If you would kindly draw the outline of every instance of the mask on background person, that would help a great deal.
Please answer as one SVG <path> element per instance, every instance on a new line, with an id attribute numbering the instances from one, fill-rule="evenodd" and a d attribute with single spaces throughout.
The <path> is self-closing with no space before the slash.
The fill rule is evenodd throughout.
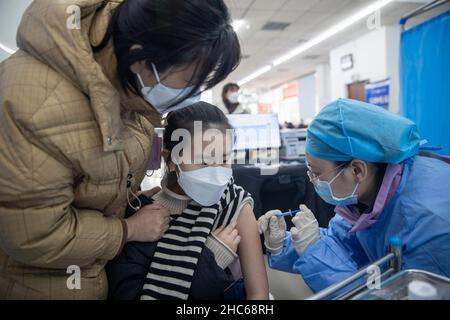
<path id="1" fill-rule="evenodd" d="M 232 176 L 232 169 L 220 166 L 214 167 L 207 167 L 190 171 L 182 171 L 178 165 L 179 171 L 177 173 L 178 183 L 185 193 L 191 198 L 202 206 L 210 206 L 215 204 L 219 201 L 229 182 Z"/>
<path id="2" fill-rule="evenodd" d="M 228 99 L 230 103 L 234 104 L 239 103 L 239 93 L 237 92 L 232 92 L 227 95 L 227 99 Z"/>
<path id="3" fill-rule="evenodd" d="M 199 101 L 200 99 L 200 94 L 197 94 L 180 102 L 173 106 L 169 108 L 169 106 L 175 102 L 183 97 L 186 97 L 192 91 L 192 87 L 187 87 L 183 89 L 178 89 L 170 88 L 166 86 L 161 83 L 159 75 L 154 64 L 152 63 L 153 72 L 158 83 L 152 87 L 144 85 L 142 78 L 138 73 L 137 77 L 142 87 L 141 92 L 143 95 L 145 100 L 149 103 L 161 114 L 163 114 L 181 109 L 191 105 Z"/>
<path id="4" fill-rule="evenodd" d="M 341 198 L 335 197 L 332 190 L 331 185 L 342 173 L 345 169 L 344 167 L 330 182 L 319 180 L 318 178 L 311 180 L 317 193 L 323 200 L 329 204 L 337 206 L 344 206 L 353 205 L 358 203 L 357 195 L 355 194 L 358 187 L 359 187 L 359 182 L 355 187 L 351 195 L 347 197 Z"/>

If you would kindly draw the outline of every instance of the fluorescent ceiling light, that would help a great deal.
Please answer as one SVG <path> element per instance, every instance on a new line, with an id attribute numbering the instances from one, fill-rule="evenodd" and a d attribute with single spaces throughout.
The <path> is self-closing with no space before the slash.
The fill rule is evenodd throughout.
<path id="1" fill-rule="evenodd" d="M 378 1 L 348 18 L 337 24 L 333 26 L 306 43 L 301 45 L 279 58 L 273 61 L 273 65 L 277 66 L 304 52 L 314 46 L 326 40 L 347 28 L 378 10 L 385 6 L 394 0 L 382 0 Z"/>
<path id="2" fill-rule="evenodd" d="M 265 66 L 251 74 L 238 82 L 238 85 L 241 86 L 249 82 L 263 74 L 271 70 L 274 67 L 271 65 L 267 65 Z"/>
<path id="3" fill-rule="evenodd" d="M 8 47 L 0 42 L 0 49 L 1 49 L 9 54 L 11 54 L 15 53 L 17 49 L 12 49 Z"/>
<path id="4" fill-rule="evenodd" d="M 297 47 L 291 51 L 273 61 L 269 68 L 265 67 L 261 69 L 249 76 L 239 82 L 246 83 L 250 81 L 264 73 L 269 71 L 273 67 L 277 66 L 293 58 L 324 41 L 335 35 L 380 9 L 384 7 L 395 0 L 380 0 L 368 6 L 355 14 L 335 25 L 326 30 L 325 31 L 309 41 Z M 263 70 L 264 68 L 264 72 L 260 72 Z M 257 76 L 253 75 L 257 74 Z"/>
<path id="5" fill-rule="evenodd" d="M 237 19 L 232 21 L 232 26 L 234 30 L 236 33 L 240 31 L 240 30 L 244 28 L 249 29 L 250 27 L 250 26 L 246 21 L 241 19 Z"/>

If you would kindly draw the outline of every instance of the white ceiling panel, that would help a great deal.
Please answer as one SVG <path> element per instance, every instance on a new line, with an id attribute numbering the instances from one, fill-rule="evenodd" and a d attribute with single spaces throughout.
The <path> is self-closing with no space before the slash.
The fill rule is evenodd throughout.
<path id="1" fill-rule="evenodd" d="M 324 13 L 331 14 L 340 10 L 346 6 L 351 4 L 355 1 L 347 0 L 321 0 L 319 1 L 315 1 L 314 0 L 315 4 L 310 10 L 312 12 Z"/>
<path id="2" fill-rule="evenodd" d="M 242 29 L 239 33 L 244 55 L 248 55 L 248 59 L 243 59 L 241 64 L 229 77 L 226 81 L 238 81 L 271 62 L 297 46 L 303 41 L 306 41 L 378 0 L 225 0 L 229 6 L 234 19 L 243 19 L 250 24 L 250 29 Z M 329 50 L 369 31 L 364 20 L 355 25 L 309 50 L 302 56 L 297 57 L 275 68 L 271 71 L 248 83 L 246 87 L 254 89 L 272 87 L 312 72 L 317 64 L 327 62 Z M 421 5 L 421 3 L 404 1 L 400 2 L 395 2 L 388 5 L 381 13 L 381 21 L 383 25 L 391 25 L 398 24 L 399 18 Z M 266 31 L 260 29 L 268 22 L 283 22 L 291 24 L 282 31 Z M 304 60 L 305 56 L 318 55 L 316 60 Z"/>
<path id="3" fill-rule="evenodd" d="M 318 1 L 306 0 L 289 0 L 284 3 L 284 4 L 282 8 L 283 10 L 294 11 L 306 11 L 311 9 Z"/>

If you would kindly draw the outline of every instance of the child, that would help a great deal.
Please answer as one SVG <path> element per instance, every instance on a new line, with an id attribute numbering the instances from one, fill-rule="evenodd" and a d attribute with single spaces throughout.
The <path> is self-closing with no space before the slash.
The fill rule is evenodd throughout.
<path id="1" fill-rule="evenodd" d="M 216 299 L 268 299 L 268 283 L 257 225 L 252 208 L 253 200 L 247 192 L 233 182 L 231 169 L 226 159 L 231 153 L 230 147 L 225 141 L 230 138 L 231 127 L 225 115 L 217 107 L 201 102 L 171 113 L 168 117 L 163 139 L 165 149 L 163 153 L 166 163 L 167 171 L 162 183 L 162 190 L 153 197 L 153 201 L 169 209 L 171 216 L 170 228 L 159 241 L 150 243 L 128 243 L 120 255 L 108 264 L 109 298 L 114 299 Z M 209 142 L 203 142 L 203 134 L 208 131 L 215 132 L 213 140 L 222 138 L 225 151 L 220 154 L 215 151 L 213 162 L 206 160 Z M 230 266 L 240 261 L 244 285 Z M 189 133 L 192 139 L 183 138 L 183 150 L 179 152 L 180 142 L 176 138 L 179 133 Z M 199 148 L 198 139 L 195 135 L 200 133 L 203 146 Z M 195 123 L 201 123 L 201 131 L 196 130 Z M 199 158 L 204 161 L 192 161 Z"/>

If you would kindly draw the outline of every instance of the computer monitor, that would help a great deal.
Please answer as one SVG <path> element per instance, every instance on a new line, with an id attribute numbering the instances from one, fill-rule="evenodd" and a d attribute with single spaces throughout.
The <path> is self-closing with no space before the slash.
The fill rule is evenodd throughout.
<path id="1" fill-rule="evenodd" d="M 231 125 L 233 126 L 235 137 L 234 150 L 243 150 L 266 149 L 279 148 L 281 145 L 279 123 L 277 114 L 259 114 L 255 115 L 245 114 L 232 114 L 227 116 Z"/>
<path id="2" fill-rule="evenodd" d="M 280 129 L 280 135 L 282 144 L 280 152 L 280 159 L 285 160 L 295 160 L 302 159 L 305 154 L 306 139 L 307 133 L 307 129 Z"/>

